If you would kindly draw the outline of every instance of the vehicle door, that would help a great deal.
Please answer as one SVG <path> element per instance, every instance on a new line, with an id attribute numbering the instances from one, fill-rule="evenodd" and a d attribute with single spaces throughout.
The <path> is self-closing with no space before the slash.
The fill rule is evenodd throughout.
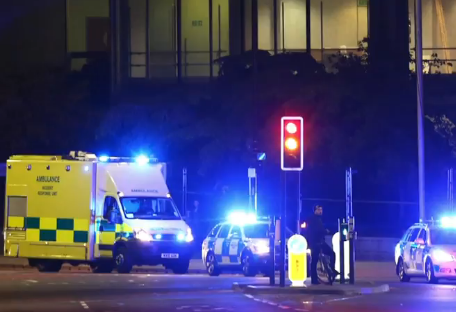
<path id="1" fill-rule="evenodd" d="M 407 239 L 407 240 L 404 247 L 404 268 L 406 269 L 406 273 L 411 274 L 417 273 L 416 272 L 416 270 L 414 260 L 415 254 L 412 255 L 412 245 L 414 245 L 420 231 L 420 227 L 413 227 L 411 232 Z"/>
<path id="2" fill-rule="evenodd" d="M 411 251 L 412 257 L 414 260 L 414 266 L 417 271 L 424 274 L 424 251 L 427 245 L 427 236 L 428 238 L 427 230 L 426 228 L 422 228 L 420 232 L 416 241 L 411 246 Z"/>
<path id="3" fill-rule="evenodd" d="M 203 261 L 205 261 L 207 256 L 208 251 L 214 251 L 218 233 L 222 226 L 221 224 L 217 224 L 211 231 L 208 235 L 203 242 L 202 247 L 202 257 Z"/>
<path id="4" fill-rule="evenodd" d="M 227 264 L 240 264 L 239 253 L 240 255 L 239 244 L 242 239 L 242 236 L 241 227 L 236 225 L 233 225 L 226 241 L 226 247 L 224 257 L 225 255 L 224 263 L 227 262 Z"/>
<path id="5" fill-rule="evenodd" d="M 103 212 L 103 219 L 100 221 L 98 229 L 99 233 L 99 250 L 112 250 L 112 246 L 114 245 L 116 237 L 116 224 L 121 223 L 121 216 L 118 204 L 116 198 L 112 196 L 106 196 L 105 198 Z"/>
<path id="6" fill-rule="evenodd" d="M 214 253 L 216 257 L 217 263 L 222 264 L 226 264 L 230 262 L 228 261 L 224 262 L 224 261 L 226 257 L 224 257 L 225 253 L 227 254 L 227 252 L 225 252 L 226 248 L 226 243 L 229 233 L 230 233 L 231 225 L 227 224 L 223 224 L 221 228 L 215 242 L 214 249 Z"/>

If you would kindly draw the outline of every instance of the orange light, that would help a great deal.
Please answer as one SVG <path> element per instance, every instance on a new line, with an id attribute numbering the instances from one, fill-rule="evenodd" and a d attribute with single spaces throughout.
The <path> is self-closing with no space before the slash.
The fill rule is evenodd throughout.
<path id="1" fill-rule="evenodd" d="M 293 138 L 288 138 L 285 142 L 285 147 L 289 150 L 296 150 L 298 146 L 298 145 L 297 141 Z"/>
<path id="2" fill-rule="evenodd" d="M 293 134 L 297 132 L 297 125 L 296 127 L 295 123 L 291 122 L 286 125 L 286 129 L 288 133 Z"/>

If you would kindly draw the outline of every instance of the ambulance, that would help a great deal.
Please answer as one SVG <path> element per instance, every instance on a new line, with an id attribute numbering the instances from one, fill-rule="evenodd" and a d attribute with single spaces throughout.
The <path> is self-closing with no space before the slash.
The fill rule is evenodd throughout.
<path id="1" fill-rule="evenodd" d="M 130 158 L 99 156 L 84 152 L 71 152 L 69 156 L 11 156 L 7 162 L 5 211 L 4 252 L 5 256 L 27 258 L 30 265 L 42 272 L 55 272 L 60 270 L 64 261 L 74 265 L 89 264 L 95 273 L 109 273 L 115 269 L 120 273 L 129 273 L 134 265 L 161 265 L 177 274 L 187 273 L 192 252 L 193 235 L 191 229 L 184 221 L 171 197 L 166 182 L 166 164 L 144 156 Z"/>

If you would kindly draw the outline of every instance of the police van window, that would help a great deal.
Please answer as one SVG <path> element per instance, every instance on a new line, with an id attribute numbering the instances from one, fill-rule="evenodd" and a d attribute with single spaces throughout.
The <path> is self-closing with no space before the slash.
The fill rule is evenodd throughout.
<path id="1" fill-rule="evenodd" d="M 426 229 L 422 229 L 418 237 L 419 238 L 423 239 L 424 242 L 428 241 L 427 240 L 427 236 Z"/>
<path id="2" fill-rule="evenodd" d="M 105 199 L 104 206 L 103 217 L 104 219 L 108 219 L 108 213 L 112 210 L 118 210 L 117 200 L 114 197 L 108 196 Z"/>
<path id="3" fill-rule="evenodd" d="M 241 236 L 241 230 L 239 226 L 233 226 L 231 230 L 231 236 L 240 238 Z"/>
<path id="4" fill-rule="evenodd" d="M 230 225 L 223 225 L 221 229 L 218 237 L 221 238 L 227 238 L 230 230 Z"/>
<path id="5" fill-rule="evenodd" d="M 413 242 L 417 239 L 419 231 L 420 231 L 420 228 L 414 228 L 409 236 L 407 241 L 409 242 Z"/>
<path id="6" fill-rule="evenodd" d="M 208 236 L 209 237 L 216 237 L 221 227 L 220 223 L 219 225 L 216 225 L 211 231 Z"/>

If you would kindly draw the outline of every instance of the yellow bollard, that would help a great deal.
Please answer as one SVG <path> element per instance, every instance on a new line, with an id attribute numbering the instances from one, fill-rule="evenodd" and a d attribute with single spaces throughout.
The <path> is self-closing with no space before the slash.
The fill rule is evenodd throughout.
<path id="1" fill-rule="evenodd" d="M 303 236 L 299 235 L 293 235 L 288 241 L 288 271 L 289 279 L 294 287 L 303 287 L 305 281 L 307 277 L 307 241 Z"/>

